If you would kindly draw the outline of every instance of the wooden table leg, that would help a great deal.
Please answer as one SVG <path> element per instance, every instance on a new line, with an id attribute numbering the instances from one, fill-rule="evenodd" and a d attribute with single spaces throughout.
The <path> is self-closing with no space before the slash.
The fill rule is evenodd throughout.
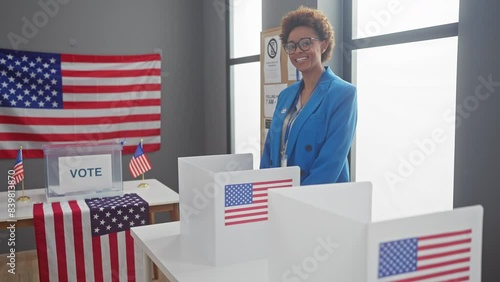
<path id="1" fill-rule="evenodd" d="M 173 221 L 178 221 L 180 220 L 179 205 L 178 203 L 173 205 L 173 208 L 170 212 L 170 220 Z"/>
<path id="2" fill-rule="evenodd" d="M 159 279 L 158 271 L 158 267 L 152 262 L 151 261 L 152 268 L 153 274 L 152 272 L 153 280 L 155 280 Z"/>
<path id="3" fill-rule="evenodd" d="M 158 212 L 164 211 L 168 211 L 170 215 L 170 221 L 180 221 L 179 204 L 177 203 L 174 204 L 164 205 L 152 207 L 150 207 L 149 214 L 149 224 L 155 224 L 155 213 Z M 152 267 L 152 278 L 155 280 L 159 278 L 157 266 L 153 263 L 151 263 Z"/>

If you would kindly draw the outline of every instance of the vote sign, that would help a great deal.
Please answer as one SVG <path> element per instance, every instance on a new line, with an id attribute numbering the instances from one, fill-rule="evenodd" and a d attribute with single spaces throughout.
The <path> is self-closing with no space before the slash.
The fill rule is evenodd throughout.
<path id="1" fill-rule="evenodd" d="M 89 190 L 93 190 L 108 189 L 112 187 L 112 159 L 111 154 L 103 154 L 101 155 L 73 156 L 61 157 L 58 158 L 59 168 L 59 175 L 60 187 L 64 189 L 66 193 L 71 192 L 77 192 Z"/>

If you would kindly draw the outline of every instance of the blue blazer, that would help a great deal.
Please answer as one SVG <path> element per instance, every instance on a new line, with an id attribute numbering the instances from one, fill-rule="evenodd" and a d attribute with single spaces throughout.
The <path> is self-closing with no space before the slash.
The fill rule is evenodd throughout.
<path id="1" fill-rule="evenodd" d="M 301 170 L 301 185 L 332 183 L 349 181 L 349 169 L 347 157 L 354 135 L 357 119 L 357 107 L 356 88 L 351 84 L 343 80 L 334 74 L 329 67 L 325 67 L 325 71 L 313 94 L 296 119 L 290 131 L 286 151 L 288 166 L 299 166 Z M 302 82 L 296 82 L 285 89 L 280 93 L 270 127 L 265 142 L 260 168 L 281 167 L 281 161 L 280 153 L 283 122 L 299 92 Z"/>

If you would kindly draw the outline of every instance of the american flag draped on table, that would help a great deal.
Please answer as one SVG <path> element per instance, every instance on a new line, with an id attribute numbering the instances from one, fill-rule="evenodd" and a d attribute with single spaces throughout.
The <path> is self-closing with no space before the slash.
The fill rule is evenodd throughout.
<path id="1" fill-rule="evenodd" d="M 226 226 L 239 224 L 243 224 L 260 221 L 266 221 L 268 218 L 268 189 L 284 188 L 288 188 L 292 187 L 293 181 L 292 179 L 282 179 L 284 180 L 260 181 L 261 182 L 235 184 L 225 185 L 225 206 L 224 221 Z"/>
<path id="2" fill-rule="evenodd" d="M 97 55 L 77 55 L 19 51 L 0 49 L 0 119 L 2 123 L 0 130 L 0 158 L 14 158 L 21 142 L 24 147 L 25 158 L 43 157 L 42 144 L 82 141 L 116 141 L 125 139 L 132 144 L 138 143 L 141 138 L 145 140 L 144 149 L 148 152 L 159 150 L 160 146 L 161 72 L 161 58 L 159 54 L 103 56 Z M 132 145 L 124 147 L 123 153 L 134 153 L 135 147 Z"/>
<path id="3" fill-rule="evenodd" d="M 379 254 L 378 281 L 396 281 L 400 282 L 421 281 L 442 281 L 447 282 L 470 281 L 470 264 L 472 236 L 472 230 L 468 229 L 445 233 L 433 234 L 412 238 L 408 238 L 381 243 L 379 246 Z"/>
<path id="4" fill-rule="evenodd" d="M 132 281 L 141 280 L 144 274 L 142 254 L 135 248 L 130 232 L 131 227 L 149 224 L 149 206 L 143 199 L 136 194 L 126 194 L 121 196 L 52 203 L 36 203 L 33 208 L 40 281 Z"/>

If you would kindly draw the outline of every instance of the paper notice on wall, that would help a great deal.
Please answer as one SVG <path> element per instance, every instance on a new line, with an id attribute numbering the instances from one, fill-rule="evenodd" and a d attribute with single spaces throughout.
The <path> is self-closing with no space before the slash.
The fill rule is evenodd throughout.
<path id="1" fill-rule="evenodd" d="M 281 66 L 280 62 L 281 46 L 279 36 L 275 36 L 271 37 L 265 37 L 264 56 L 264 83 L 281 83 Z"/>
<path id="2" fill-rule="evenodd" d="M 272 117 L 275 109 L 278 97 L 281 91 L 287 87 L 287 84 L 275 84 L 271 85 L 264 85 L 264 114 L 265 118 Z"/>
<path id="3" fill-rule="evenodd" d="M 292 63 L 290 59 L 288 57 L 287 61 L 288 79 L 290 81 L 297 81 L 301 79 L 302 77 L 302 75 L 300 71 L 298 71 Z"/>
<path id="4" fill-rule="evenodd" d="M 288 58 L 287 61 L 288 79 L 290 81 L 296 81 L 297 79 L 298 70 L 294 67 L 290 60 L 290 58 Z"/>

